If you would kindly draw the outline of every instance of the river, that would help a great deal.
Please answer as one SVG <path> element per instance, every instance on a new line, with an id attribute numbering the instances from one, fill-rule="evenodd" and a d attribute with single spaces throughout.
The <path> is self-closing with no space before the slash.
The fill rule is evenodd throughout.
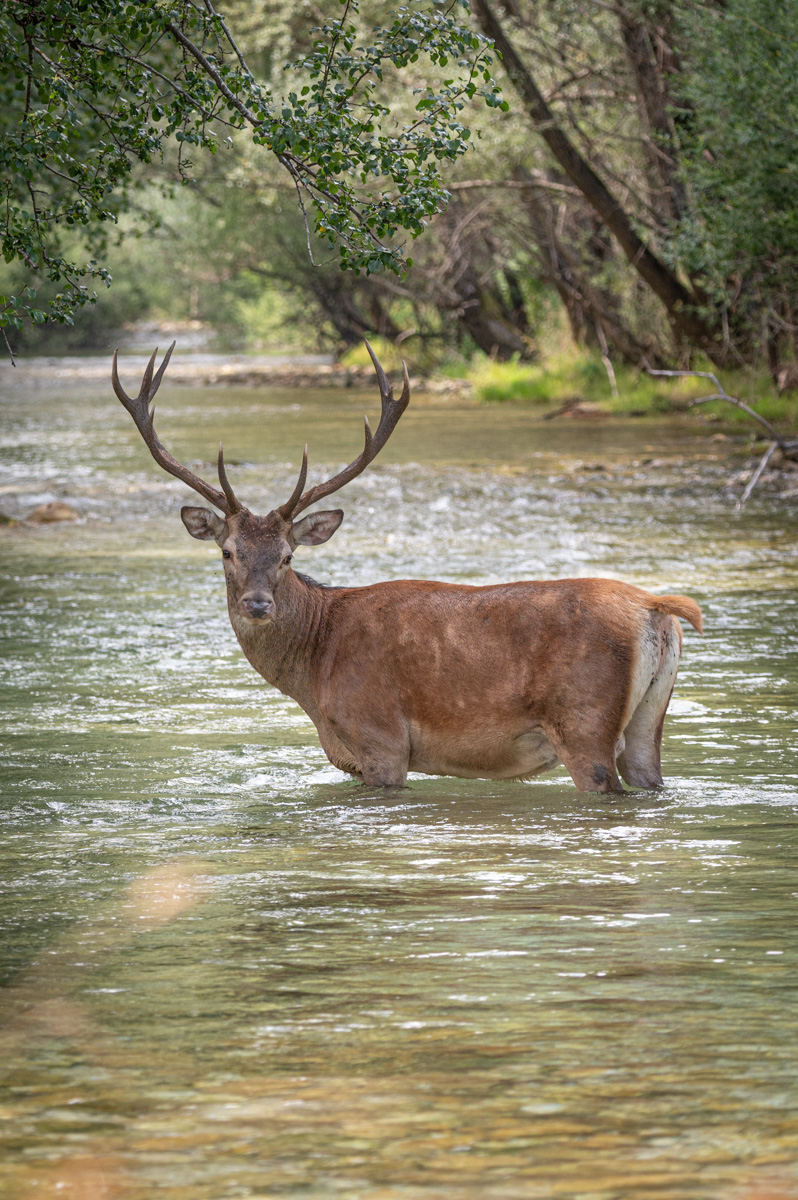
<path id="1" fill-rule="evenodd" d="M 405 791 L 388 795 L 358 785 L 328 764 L 307 717 L 251 671 L 229 628 L 217 547 L 189 539 L 177 512 L 194 495 L 158 471 L 108 386 L 8 381 L 2 385 L 2 510 L 15 517 L 53 499 L 71 504 L 79 522 L 0 529 L 4 652 L 2 676 L 3 790 L 0 866 L 0 1191 L 15 1200 L 51 1196 L 180 1200 L 293 1197 L 302 1200 L 676 1200 L 798 1197 L 798 771 L 796 754 L 798 509 L 794 495 L 759 493 L 737 514 L 727 483 L 740 461 L 714 425 L 647 420 L 543 421 L 528 407 L 481 408 L 452 397 L 416 396 L 380 461 L 341 494 L 346 521 L 327 546 L 297 551 L 297 566 L 325 582 L 360 584 L 405 576 L 470 582 L 599 575 L 693 596 L 705 610 L 706 637 L 688 631 L 663 749 L 664 794 L 579 795 L 563 770 L 530 783 L 411 778 Z M 358 453 L 363 410 L 378 412 L 377 391 L 168 388 L 157 406 L 161 438 L 207 479 L 220 435 L 238 497 L 261 513 L 289 497 L 304 441 L 310 442 L 311 482 Z"/>

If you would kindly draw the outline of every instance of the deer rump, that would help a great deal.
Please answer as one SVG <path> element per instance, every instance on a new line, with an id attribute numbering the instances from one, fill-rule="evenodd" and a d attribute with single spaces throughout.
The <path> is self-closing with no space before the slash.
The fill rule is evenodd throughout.
<path id="1" fill-rule="evenodd" d="M 563 763 L 581 791 L 621 791 L 617 767 L 628 785 L 647 788 L 662 786 L 660 751 L 664 718 L 676 676 L 682 641 L 679 615 L 701 630 L 701 613 L 694 601 L 682 596 L 657 597 L 631 585 L 599 578 L 475 587 L 418 581 L 386 582 L 363 588 L 319 589 L 323 612 L 309 693 L 301 698 L 319 733 L 321 744 L 333 764 L 371 784 L 402 785 L 408 771 L 473 778 L 530 778 Z M 258 666 L 260 646 L 250 629 L 233 620 L 243 651 Z"/>
<path id="2" fill-rule="evenodd" d="M 215 541 L 221 551 L 231 623 L 248 660 L 267 681 L 300 704 L 316 725 L 324 751 L 335 765 L 376 786 L 403 786 L 409 770 L 466 777 L 528 778 L 563 762 L 580 791 L 622 792 L 618 770 L 629 785 L 650 788 L 662 786 L 660 751 L 663 723 L 681 652 L 681 616 L 701 632 L 701 613 L 694 600 L 679 596 L 657 597 L 629 584 L 599 579 L 529 582 L 477 587 L 418 581 L 386 582 L 363 588 L 323 588 L 291 568 L 295 548 L 325 543 L 342 524 L 342 510 L 314 511 L 300 520 L 300 514 L 362 473 L 385 445 L 410 401 L 410 381 L 403 363 L 403 390 L 398 400 L 368 341 L 379 387 L 382 413 L 375 434 L 365 418 L 363 451 L 333 477 L 307 488 L 307 446 L 293 493 L 284 504 L 260 517 L 239 502 L 227 477 L 221 444 L 218 457 L 219 490 L 174 458 L 156 435 L 152 404 L 174 348 L 174 342 L 156 372 L 154 352 L 135 398 L 121 389 L 115 352 L 111 383 L 156 462 L 220 510 L 184 506 L 180 516 L 192 537 Z"/>

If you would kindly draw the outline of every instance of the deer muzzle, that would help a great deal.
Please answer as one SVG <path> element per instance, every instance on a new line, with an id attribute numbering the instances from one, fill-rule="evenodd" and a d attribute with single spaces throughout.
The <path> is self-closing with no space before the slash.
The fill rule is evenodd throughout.
<path id="1" fill-rule="evenodd" d="M 276 607 L 273 597 L 267 593 L 259 593 L 255 595 L 242 597 L 240 604 L 241 610 L 244 616 L 253 621 L 269 621 L 273 619 L 276 611 Z"/>

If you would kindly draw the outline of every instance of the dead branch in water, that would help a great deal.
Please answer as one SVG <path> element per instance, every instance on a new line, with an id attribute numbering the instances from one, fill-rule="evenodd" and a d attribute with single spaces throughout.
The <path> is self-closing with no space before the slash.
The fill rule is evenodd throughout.
<path id="1" fill-rule="evenodd" d="M 773 453 L 777 447 L 777 443 L 774 440 L 769 446 L 759 463 L 756 470 L 749 481 L 743 493 L 737 502 L 737 509 L 739 510 L 749 497 L 766 467 Z"/>
<path id="2" fill-rule="evenodd" d="M 643 367 L 649 375 L 665 377 L 693 377 L 711 380 L 717 390 L 716 392 L 688 402 L 688 408 L 713 401 L 722 401 L 727 402 L 743 411 L 768 431 L 772 441 L 737 503 L 738 510 L 746 502 L 760 478 L 776 448 L 780 449 L 785 458 L 793 458 L 798 450 L 798 441 L 787 441 L 770 422 L 754 409 L 738 398 L 728 394 L 714 373 L 694 370 L 676 370 L 654 369 L 643 359 Z"/>

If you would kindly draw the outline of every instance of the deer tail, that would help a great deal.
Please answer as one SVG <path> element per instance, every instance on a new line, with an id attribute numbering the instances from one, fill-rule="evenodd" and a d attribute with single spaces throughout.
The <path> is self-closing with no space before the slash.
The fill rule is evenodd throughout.
<path id="1" fill-rule="evenodd" d="M 647 598 L 647 608 L 685 619 L 701 634 L 703 634 L 703 625 L 701 609 L 695 601 L 688 597 L 680 595 L 674 595 L 656 596 L 652 595 Z"/>

